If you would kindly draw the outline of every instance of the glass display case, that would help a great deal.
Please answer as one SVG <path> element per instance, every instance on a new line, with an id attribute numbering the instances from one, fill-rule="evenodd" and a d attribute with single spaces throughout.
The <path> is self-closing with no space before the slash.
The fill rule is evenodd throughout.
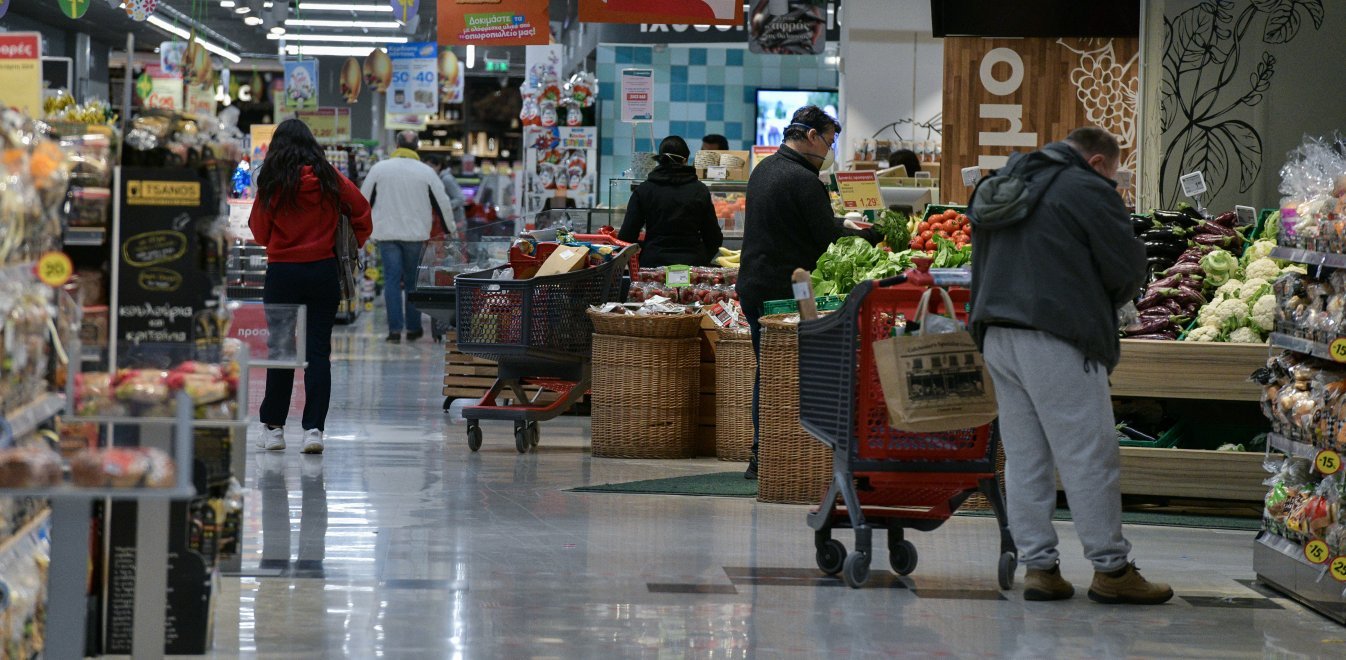
<path id="1" fill-rule="evenodd" d="M 747 181 L 730 181 L 702 180 L 710 192 L 718 220 L 725 239 L 725 248 L 736 249 L 741 247 L 745 218 Z M 632 192 L 643 180 L 624 178 L 614 178 L 609 181 L 609 197 L 614 227 L 620 227 L 625 211 L 626 206 Z"/>
<path id="2" fill-rule="evenodd" d="M 514 238 L 509 235 L 494 235 L 494 229 L 489 225 L 478 229 L 468 230 L 463 240 L 452 238 L 437 239 L 427 242 L 417 273 L 417 288 L 407 296 L 409 301 L 438 321 L 447 325 L 452 325 L 456 302 L 454 282 L 458 275 L 486 270 L 508 263 L 510 247 Z"/>

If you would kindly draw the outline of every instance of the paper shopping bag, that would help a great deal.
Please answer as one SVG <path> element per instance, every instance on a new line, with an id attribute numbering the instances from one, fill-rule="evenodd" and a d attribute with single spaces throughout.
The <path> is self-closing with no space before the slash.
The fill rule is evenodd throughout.
<path id="1" fill-rule="evenodd" d="M 944 432 L 980 426 L 991 422 L 998 414 L 993 384 L 971 334 L 964 329 L 945 334 L 920 334 L 894 337 L 873 342 L 872 348 L 892 427 L 903 431 L 920 432 Z M 927 291 L 921 300 L 918 315 L 922 333 L 927 324 L 925 317 L 931 291 Z M 945 308 L 952 315 L 953 305 L 946 292 L 940 290 L 945 299 Z"/>

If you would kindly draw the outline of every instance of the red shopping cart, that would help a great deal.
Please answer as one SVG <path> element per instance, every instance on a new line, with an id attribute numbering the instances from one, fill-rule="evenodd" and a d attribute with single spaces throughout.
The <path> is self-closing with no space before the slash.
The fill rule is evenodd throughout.
<path id="1" fill-rule="evenodd" d="M 915 545 L 903 537 L 906 529 L 928 532 L 940 527 L 973 493 L 983 492 L 994 513 L 1000 530 L 999 584 L 1002 589 L 1010 589 L 1018 563 L 993 462 L 998 438 L 993 425 L 940 433 L 915 433 L 892 429 L 871 346 L 873 342 L 890 336 L 897 322 L 915 318 L 923 287 L 904 285 L 905 276 L 862 283 L 851 292 L 840 310 L 820 318 L 803 321 L 799 326 L 800 422 L 809 433 L 834 449 L 833 480 L 819 507 L 808 514 L 808 523 L 815 532 L 816 559 L 820 569 L 831 576 L 840 573 L 847 584 L 857 589 L 868 580 L 872 553 L 872 530 L 886 528 L 891 568 L 901 576 L 914 572 L 918 556 Z M 970 291 L 958 288 L 950 291 L 959 319 L 965 321 Z M 856 548 L 848 555 L 844 545 L 832 537 L 833 528 L 853 528 Z M 939 296 L 933 296 L 928 312 L 947 313 Z"/>
<path id="2" fill-rule="evenodd" d="M 573 236 L 578 241 L 622 246 L 615 256 L 604 264 L 569 273 L 518 280 L 503 279 L 506 266 L 456 277 L 455 284 L 458 326 L 457 344 L 460 352 L 497 362 L 497 379 L 477 404 L 463 408 L 469 448 L 477 452 L 483 441 L 480 419 L 513 421 L 516 449 L 522 454 L 537 446 L 540 438 L 538 423 L 558 417 L 589 392 L 591 380 L 591 350 L 593 327 L 586 310 L 592 305 L 623 300 L 628 288 L 622 277 L 640 247 L 621 243 L 609 233 Z M 512 403 L 501 404 L 502 395 L 510 396 Z M 548 403 L 542 400 L 549 392 L 556 397 Z M 535 391 L 531 398 L 525 390 L 531 386 Z"/>

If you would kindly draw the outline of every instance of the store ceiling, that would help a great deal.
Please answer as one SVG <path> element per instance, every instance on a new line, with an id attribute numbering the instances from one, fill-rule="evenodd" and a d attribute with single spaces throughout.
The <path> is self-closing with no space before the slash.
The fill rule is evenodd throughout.
<path id="1" fill-rule="evenodd" d="M 156 17 L 190 31 L 193 26 L 184 19 L 197 18 L 206 29 L 200 33 L 207 40 L 216 39 L 224 47 L 241 55 L 275 56 L 278 42 L 267 38 L 267 25 L 248 26 L 234 8 L 221 5 L 220 0 L 160 0 Z M 124 43 L 128 32 L 135 36 L 138 50 L 150 50 L 161 42 L 177 38 L 150 24 L 133 22 L 122 9 L 113 6 L 117 0 L 92 0 L 85 16 L 75 21 L 62 14 L 57 2 L 26 1 L 11 3 L 10 12 L 48 24 L 86 32 L 96 39 L 116 46 Z M 399 29 L 376 29 L 348 26 L 287 26 L 288 36 L 334 35 L 348 38 L 334 41 L 304 41 L 305 45 L 351 46 L 361 41 L 383 37 L 406 37 L 409 41 L 434 40 L 435 1 L 420 2 L 419 21 L 413 34 L 408 34 Z M 389 6 L 385 0 L 289 0 L 291 20 L 390 22 L 394 20 L 391 12 L 345 11 L 304 8 L 317 2 L 323 5 Z M 226 0 L 225 5 L 250 5 L 250 0 Z M 265 10 L 247 15 L 259 15 Z"/>

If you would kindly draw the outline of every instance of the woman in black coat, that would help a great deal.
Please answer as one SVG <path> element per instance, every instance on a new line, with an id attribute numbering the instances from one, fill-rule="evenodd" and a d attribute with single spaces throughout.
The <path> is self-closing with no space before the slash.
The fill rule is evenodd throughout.
<path id="1" fill-rule="evenodd" d="M 690 154 L 688 146 L 680 136 L 668 136 L 661 142 L 657 165 L 645 182 L 639 185 L 631 196 L 618 239 L 628 242 L 636 242 L 643 228 L 645 234 L 639 258 L 642 267 L 660 267 L 673 265 L 708 266 L 724 240 L 709 191 L 697 178 L 694 168 L 687 163 Z"/>

